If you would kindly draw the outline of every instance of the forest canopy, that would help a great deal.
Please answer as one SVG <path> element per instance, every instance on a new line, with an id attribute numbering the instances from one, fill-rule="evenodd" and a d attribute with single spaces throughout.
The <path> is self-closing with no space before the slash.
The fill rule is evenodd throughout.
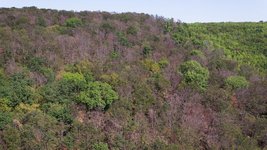
<path id="1" fill-rule="evenodd" d="M 157 16 L 134 13 L 83 12 L 61 11 L 30 7 L 21 9 L 11 8 L 0 8 L 0 149 L 91 149 L 95 150 L 120 149 L 231 149 L 267 149 L 267 144 L 267 43 L 267 22 L 184 23 Z"/>

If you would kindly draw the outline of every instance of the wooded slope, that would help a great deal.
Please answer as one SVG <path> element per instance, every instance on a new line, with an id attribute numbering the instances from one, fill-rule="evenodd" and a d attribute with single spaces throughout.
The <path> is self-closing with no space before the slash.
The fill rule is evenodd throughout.
<path id="1" fill-rule="evenodd" d="M 93 149 L 97 150 L 114 149 L 225 149 L 267 149 L 267 140 L 267 22 L 251 23 L 200 23 L 188 24 L 161 17 L 134 13 L 112 14 L 105 12 L 77 12 L 40 9 L 31 7 L 20 9 L 12 8 L 8 9 L 0 8 L 0 149 Z"/>

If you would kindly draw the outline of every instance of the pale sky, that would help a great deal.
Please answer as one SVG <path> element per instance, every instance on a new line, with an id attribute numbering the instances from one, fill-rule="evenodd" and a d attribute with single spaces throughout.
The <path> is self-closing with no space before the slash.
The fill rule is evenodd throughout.
<path id="1" fill-rule="evenodd" d="M 24 7 L 35 6 L 39 8 L 46 8 L 62 10 L 70 10 L 79 11 L 83 10 L 94 11 L 123 12 L 130 12 L 147 13 L 149 14 L 163 16 L 167 18 L 173 18 L 176 20 L 180 20 L 183 22 L 226 22 L 230 21 L 234 22 L 255 21 L 257 22 L 261 20 L 267 21 L 267 0 L 73 0 L 8 0 L 0 0 L 0 7 L 15 7 L 19 8 Z"/>

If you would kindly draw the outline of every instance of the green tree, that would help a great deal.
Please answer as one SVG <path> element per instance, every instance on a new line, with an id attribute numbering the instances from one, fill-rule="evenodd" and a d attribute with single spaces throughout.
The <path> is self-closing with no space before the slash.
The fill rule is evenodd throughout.
<path id="1" fill-rule="evenodd" d="M 131 45 L 131 44 L 128 40 L 124 32 L 118 32 L 117 35 L 119 43 L 123 46 L 130 47 Z"/>
<path id="2" fill-rule="evenodd" d="M 93 63 L 88 61 L 89 60 L 84 60 L 74 64 L 70 64 L 66 66 L 65 71 L 73 73 L 78 73 L 83 75 L 87 83 L 88 82 L 93 81 L 95 80 L 92 72 L 92 68 L 94 68 L 94 64 Z"/>
<path id="3" fill-rule="evenodd" d="M 75 73 L 67 72 L 65 74 L 64 72 L 62 79 L 61 79 L 59 84 L 61 89 L 60 89 L 63 93 L 61 94 L 65 94 L 70 95 L 72 93 L 76 93 L 83 89 L 86 83 L 86 81 L 83 75 L 79 73 Z"/>
<path id="4" fill-rule="evenodd" d="M 148 43 L 144 43 L 143 48 L 143 55 L 146 57 L 150 55 L 153 49 L 152 48 Z"/>
<path id="5" fill-rule="evenodd" d="M 114 32 L 115 29 L 113 25 L 107 22 L 105 23 L 103 23 L 100 27 L 100 29 L 104 31 L 105 33 L 106 34 L 110 32 Z"/>
<path id="6" fill-rule="evenodd" d="M 126 32 L 128 33 L 126 34 L 135 35 L 136 35 L 138 31 L 136 27 L 134 26 L 130 26 L 128 27 Z"/>
<path id="7" fill-rule="evenodd" d="M 74 28 L 79 26 L 83 24 L 82 23 L 81 19 L 75 17 L 71 17 L 73 18 L 70 18 L 65 21 L 65 25 L 68 27 Z"/>
<path id="8" fill-rule="evenodd" d="M 4 112 L 7 112 L 11 110 L 11 107 L 9 107 L 10 104 L 10 100 L 6 98 L 0 98 L 0 110 Z"/>
<path id="9" fill-rule="evenodd" d="M 77 98 L 77 102 L 79 102 L 85 104 L 90 109 L 97 108 L 104 109 L 105 107 L 110 105 L 113 101 L 118 99 L 118 95 L 112 88 L 109 84 L 100 82 L 98 81 L 94 81 L 96 82 L 92 82 L 88 83 L 85 90 L 81 92 L 80 93 Z"/>
<path id="10" fill-rule="evenodd" d="M 4 128 L 7 124 L 11 122 L 12 120 L 11 114 L 7 112 L 1 112 L 0 110 L 0 130 Z"/>
<path id="11" fill-rule="evenodd" d="M 36 24 L 40 26 L 45 27 L 47 26 L 46 20 L 41 16 L 40 15 L 37 19 L 37 20 Z"/>
<path id="12" fill-rule="evenodd" d="M 72 117 L 70 109 L 64 104 L 52 103 L 47 103 L 42 106 L 42 110 L 51 116 L 55 117 L 58 121 L 64 122 L 65 124 L 69 124 L 73 122 L 73 117 Z"/>
<path id="13" fill-rule="evenodd" d="M 225 81 L 226 86 L 234 90 L 236 89 L 245 88 L 249 86 L 249 82 L 247 81 L 245 77 L 241 76 L 232 76 L 228 77 Z"/>
<path id="14" fill-rule="evenodd" d="M 44 58 L 32 56 L 28 56 L 27 60 L 26 64 L 27 62 L 27 67 L 32 71 L 36 71 L 40 72 L 42 67 L 44 66 L 46 61 L 45 60 Z"/>
<path id="15" fill-rule="evenodd" d="M 10 106 L 14 107 L 20 103 L 22 102 L 25 103 L 29 103 L 27 104 L 33 103 L 34 99 L 32 99 L 32 94 L 33 96 L 32 90 L 30 86 L 32 82 L 28 79 L 25 77 L 27 76 L 22 73 L 18 73 L 11 76 L 10 86 L 6 87 L 8 91 L 8 99 L 10 99 Z"/>
<path id="16" fill-rule="evenodd" d="M 205 90 L 208 84 L 209 74 L 209 70 L 201 66 L 197 61 L 192 60 L 190 61 L 185 62 L 180 66 L 180 70 L 183 75 L 183 82 L 187 85 L 193 87 L 199 88 L 201 90 Z"/>
<path id="17" fill-rule="evenodd" d="M 67 101 L 68 99 L 67 95 L 62 95 L 60 89 L 62 89 L 62 84 L 60 87 L 59 83 L 55 82 L 53 83 L 51 83 L 47 84 L 41 88 L 40 93 L 42 97 L 44 102 L 47 103 L 55 103 L 55 102 L 59 103 L 63 103 Z"/>
<path id="18" fill-rule="evenodd" d="M 162 68 L 166 68 L 169 64 L 169 60 L 166 58 L 162 58 L 158 63 L 161 69 Z"/>
<path id="19" fill-rule="evenodd" d="M 93 150 L 109 150 L 108 147 L 108 145 L 107 144 L 102 142 L 97 142 L 99 143 L 95 143 L 92 147 L 93 147 Z"/>

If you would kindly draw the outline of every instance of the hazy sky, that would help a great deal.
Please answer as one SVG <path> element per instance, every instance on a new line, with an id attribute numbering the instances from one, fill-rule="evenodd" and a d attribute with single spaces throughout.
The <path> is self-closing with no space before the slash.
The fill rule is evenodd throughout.
<path id="1" fill-rule="evenodd" d="M 242 21 L 258 21 L 262 20 L 267 21 L 267 0 L 0 0 L 0 7 L 17 7 L 19 8 L 27 6 L 35 6 L 39 8 L 47 8 L 63 10 L 73 10 L 77 11 L 84 10 L 94 11 L 123 12 L 141 12 L 150 14 L 163 16 L 169 18 L 179 19 L 184 22 L 212 22 L 233 21 L 237 22 Z"/>

